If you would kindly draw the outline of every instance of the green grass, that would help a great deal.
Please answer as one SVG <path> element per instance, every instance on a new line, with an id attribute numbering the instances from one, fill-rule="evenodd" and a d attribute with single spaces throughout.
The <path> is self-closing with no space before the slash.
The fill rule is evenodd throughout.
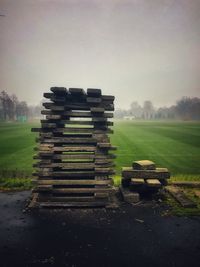
<path id="1" fill-rule="evenodd" d="M 200 123 L 194 122 L 141 122 L 135 122 L 115 121 L 114 134 L 111 138 L 112 143 L 118 147 L 117 153 L 116 166 L 117 174 L 120 174 L 121 166 L 131 166 L 132 161 L 137 160 L 148 159 L 154 161 L 158 167 L 167 167 L 170 171 L 174 180 L 200 180 L 200 171 L 199 167 L 200 157 Z"/>
<path id="2" fill-rule="evenodd" d="M 126 166 L 131 166 L 132 160 L 137 160 L 148 159 L 153 161 L 160 167 L 167 167 L 172 173 L 173 180 L 200 180 L 200 172 L 199 168 L 200 158 L 200 123 L 194 122 L 135 122 L 115 121 L 114 125 L 114 133 L 111 137 L 112 144 L 118 147 L 117 153 L 116 166 L 117 174 L 115 180 L 115 184 L 119 184 L 121 167 Z M 35 138 L 37 134 L 31 132 L 31 128 L 37 126 L 37 123 L 0 123 L 0 177 L 7 178 L 24 178 L 31 177 L 33 160 L 32 159 L 34 153 L 33 148 L 35 145 Z"/>
<path id="3" fill-rule="evenodd" d="M 29 178 L 0 178 L 0 191 L 3 190 L 3 191 L 12 189 L 13 190 L 27 190 L 31 189 L 33 185 L 32 184 L 32 180 Z"/>
<path id="4" fill-rule="evenodd" d="M 0 177 L 30 177 L 32 172 L 33 156 L 33 148 L 35 145 L 35 136 L 37 135 L 31 132 L 31 127 L 35 127 L 35 124 L 17 123 L 1 123 L 0 126 Z"/>

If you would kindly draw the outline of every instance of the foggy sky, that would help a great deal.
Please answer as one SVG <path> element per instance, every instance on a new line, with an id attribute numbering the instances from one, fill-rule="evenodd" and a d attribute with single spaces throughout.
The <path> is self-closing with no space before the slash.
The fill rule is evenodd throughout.
<path id="1" fill-rule="evenodd" d="M 48 91 L 51 86 L 55 86 L 91 88 L 101 88 L 104 94 L 112 94 L 116 96 L 116 107 L 128 108 L 131 102 L 135 100 L 142 104 L 143 100 L 152 100 L 156 106 L 173 104 L 179 98 L 183 96 L 200 96 L 200 0 L 82 0 L 0 0 L 0 15 L 5 13 L 6 17 L 0 16 L 0 90 L 6 90 L 10 93 L 15 93 L 20 99 L 32 104 L 40 102 L 43 92 Z"/>

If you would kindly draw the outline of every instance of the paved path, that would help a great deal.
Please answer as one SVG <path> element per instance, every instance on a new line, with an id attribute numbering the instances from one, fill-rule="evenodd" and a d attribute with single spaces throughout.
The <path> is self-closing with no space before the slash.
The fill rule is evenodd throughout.
<path id="1" fill-rule="evenodd" d="M 199 266 L 200 260 L 200 218 L 168 217 L 160 216 L 163 209 L 154 203 L 135 207 L 124 205 L 118 210 L 111 211 L 106 211 L 101 209 L 93 210 L 43 210 L 39 212 L 22 213 L 26 200 L 30 196 L 30 192 L 26 192 L 8 193 L 0 193 L 0 267 L 31 266 L 70 266 L 77 267 L 82 266 L 93 267 L 100 266 L 105 267 L 109 266 L 155 267 L 159 266 L 166 267 Z"/>

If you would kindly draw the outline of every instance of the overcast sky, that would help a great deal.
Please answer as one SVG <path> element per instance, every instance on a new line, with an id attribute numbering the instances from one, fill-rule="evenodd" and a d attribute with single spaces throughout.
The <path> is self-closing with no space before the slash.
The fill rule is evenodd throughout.
<path id="1" fill-rule="evenodd" d="M 200 0 L 53 0 L 0 0 L 0 13 L 6 16 L 0 16 L 0 90 L 6 90 L 10 93 L 15 93 L 20 99 L 32 104 L 40 102 L 43 92 L 48 91 L 51 86 L 78 87 L 85 88 L 89 87 L 102 89 L 104 94 L 112 94 L 116 96 L 116 107 L 128 108 L 132 100 L 141 103 L 145 100 L 152 100 L 156 106 L 173 104 L 179 98 L 183 96 L 200 96 Z"/>

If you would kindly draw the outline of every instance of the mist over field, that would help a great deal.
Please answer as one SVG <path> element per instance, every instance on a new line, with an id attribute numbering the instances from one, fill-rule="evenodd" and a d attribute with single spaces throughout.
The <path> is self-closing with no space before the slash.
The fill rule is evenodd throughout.
<path id="1" fill-rule="evenodd" d="M 141 106 L 146 99 L 152 101 L 155 107 L 170 106 L 183 96 L 200 97 L 199 53 L 200 45 L 200 0 L 166 0 L 162 1 L 154 0 L 109 0 L 105 1 L 95 0 L 40 0 L 36 1 L 30 0 L 0 0 L 0 51 L 0 91 L 5 90 L 10 94 L 16 94 L 20 100 L 24 100 L 29 104 L 37 105 L 41 100 L 44 91 L 48 91 L 51 86 L 79 87 L 84 88 L 101 88 L 104 94 L 111 94 L 116 96 L 116 108 L 128 109 L 132 101 L 138 101 Z"/>

